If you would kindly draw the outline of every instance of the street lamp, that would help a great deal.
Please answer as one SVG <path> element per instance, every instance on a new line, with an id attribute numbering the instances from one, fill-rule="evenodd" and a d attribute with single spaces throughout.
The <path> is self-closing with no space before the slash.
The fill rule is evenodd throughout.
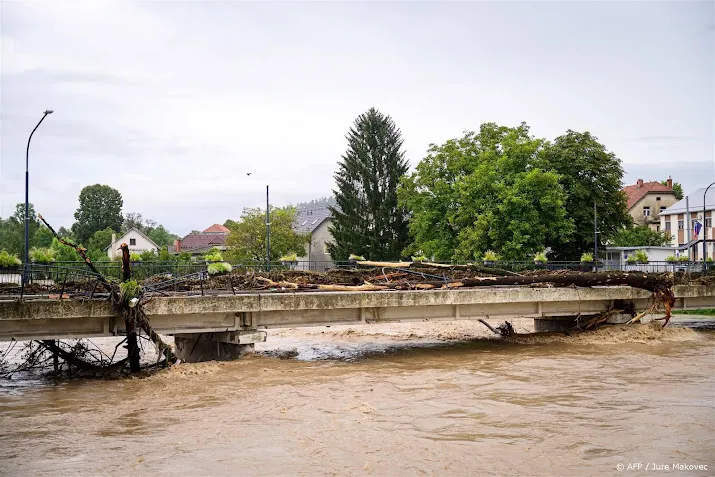
<path id="1" fill-rule="evenodd" d="M 707 271 L 706 270 L 706 240 L 707 236 L 706 219 L 706 195 L 709 188 L 715 185 L 715 181 L 706 188 L 704 193 L 703 200 L 703 222 L 702 226 L 703 230 L 703 248 L 702 246 L 703 254 L 702 258 L 703 262 L 703 272 Z M 711 221 L 711 227 L 712 225 L 712 219 Z"/>
<path id="2" fill-rule="evenodd" d="M 47 115 L 52 114 L 54 110 L 46 110 L 41 118 L 31 133 L 28 140 L 26 152 L 26 163 L 25 186 L 25 212 L 24 223 L 25 227 L 24 236 L 25 245 L 24 254 L 24 270 L 22 279 L 23 283 L 23 291 L 27 277 L 29 254 L 29 152 L 30 142 L 33 135 Z"/>

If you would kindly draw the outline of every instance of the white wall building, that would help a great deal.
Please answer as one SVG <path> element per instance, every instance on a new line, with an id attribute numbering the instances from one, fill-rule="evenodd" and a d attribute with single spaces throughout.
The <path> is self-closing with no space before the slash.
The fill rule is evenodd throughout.
<path id="1" fill-rule="evenodd" d="M 136 228 L 132 228 L 117 239 L 116 234 L 112 234 L 112 241 L 106 250 L 110 259 L 121 256 L 121 252 L 118 250 L 122 243 L 126 243 L 128 245 L 130 253 L 141 253 L 149 250 L 156 252 L 158 251 L 158 246 L 147 236 Z"/>
<path id="2" fill-rule="evenodd" d="M 705 188 L 698 189 L 660 213 L 660 219 L 661 223 L 660 230 L 669 232 L 672 237 L 671 245 L 675 247 L 690 245 L 688 253 L 693 260 L 702 260 L 702 240 L 705 236 L 707 257 L 715 258 L 715 252 L 713 220 L 715 213 L 715 186 L 710 188 L 705 199 L 705 215 L 703 211 L 703 203 Z M 696 221 L 702 224 L 699 234 L 695 235 L 695 225 Z M 688 210 L 690 214 L 688 219 Z"/>

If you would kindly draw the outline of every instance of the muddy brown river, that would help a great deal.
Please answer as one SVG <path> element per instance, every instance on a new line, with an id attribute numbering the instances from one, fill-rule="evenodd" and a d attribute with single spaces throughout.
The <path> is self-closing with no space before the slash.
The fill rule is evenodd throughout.
<path id="1" fill-rule="evenodd" d="M 150 377 L 118 380 L 54 380 L 28 376 L 0 384 L 0 475 L 71 475 L 274 476 L 278 475 L 397 476 L 429 475 L 446 476 L 715 475 L 715 333 L 700 323 L 682 321 L 661 331 L 657 325 L 610 327 L 584 336 L 530 335 L 511 340 L 491 339 L 478 323 L 458 322 L 271 331 L 259 354 L 235 362 L 183 364 Z M 270 356 L 287 351 L 296 356 L 286 360 Z M 529 331 L 523 322 L 518 331 Z"/>

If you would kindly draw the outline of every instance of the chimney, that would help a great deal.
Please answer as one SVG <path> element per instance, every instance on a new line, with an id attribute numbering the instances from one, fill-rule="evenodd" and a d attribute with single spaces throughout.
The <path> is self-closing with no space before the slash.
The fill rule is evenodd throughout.
<path id="1" fill-rule="evenodd" d="M 637 182 L 638 188 L 641 188 L 642 187 L 644 182 L 643 179 L 638 179 Z"/>
<path id="2" fill-rule="evenodd" d="M 181 240 L 177 239 L 174 242 L 175 251 L 177 252 L 177 253 L 181 251 Z"/>
<path id="3" fill-rule="evenodd" d="M 673 185 L 673 182 L 671 177 L 669 175 L 667 182 L 667 187 L 671 189 L 672 189 Z"/>

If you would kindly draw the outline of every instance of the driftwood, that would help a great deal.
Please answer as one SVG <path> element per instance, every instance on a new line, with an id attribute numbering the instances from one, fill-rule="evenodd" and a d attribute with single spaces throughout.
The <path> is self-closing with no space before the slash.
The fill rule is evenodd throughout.
<path id="1" fill-rule="evenodd" d="M 171 349 L 151 327 L 149 320 L 141 307 L 141 296 L 137 297 L 137 302 L 133 303 L 123 298 L 118 284 L 109 280 L 99 272 L 86 254 L 86 249 L 64 238 L 60 237 L 48 222 L 44 219 L 42 215 L 38 214 L 39 218 L 49 229 L 59 242 L 76 250 L 88 267 L 96 276 L 98 282 L 106 288 L 109 293 L 109 297 L 115 309 L 124 317 L 128 340 L 128 356 L 131 372 L 139 372 L 138 344 L 136 340 L 136 327 L 142 329 L 154 344 L 161 354 L 165 356 L 166 364 L 172 364 L 178 361 Z M 125 282 L 130 278 L 129 250 L 126 244 L 122 244 L 122 277 Z M 134 343 L 131 342 L 134 335 Z"/>
<path id="2" fill-rule="evenodd" d="M 472 271 L 499 276 L 521 276 L 517 273 L 502 269 L 482 266 L 475 264 L 460 265 L 444 264 L 429 262 L 387 262 L 365 261 L 360 261 L 356 264 L 363 267 L 384 268 L 398 268 L 405 269 L 416 268 L 439 269 L 444 269 L 468 271 Z"/>

